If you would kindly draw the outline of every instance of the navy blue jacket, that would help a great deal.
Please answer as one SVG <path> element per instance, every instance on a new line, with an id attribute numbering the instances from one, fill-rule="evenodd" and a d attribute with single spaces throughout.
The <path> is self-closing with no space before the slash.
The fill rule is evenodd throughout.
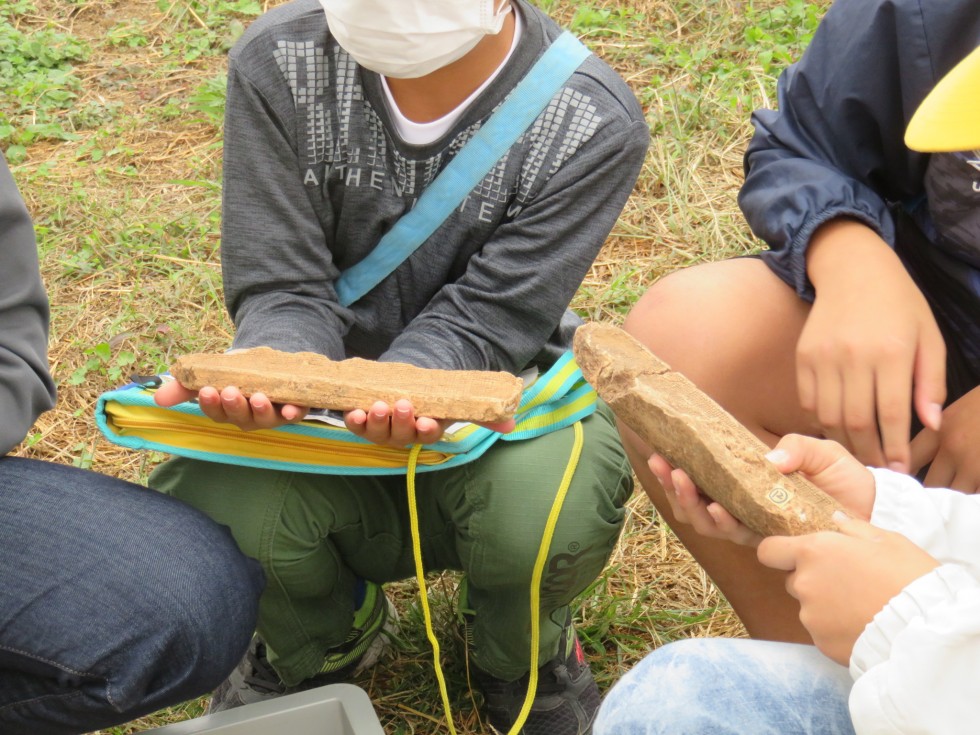
<path id="1" fill-rule="evenodd" d="M 814 230 L 829 219 L 846 216 L 862 220 L 895 247 L 897 212 L 909 213 L 934 250 L 929 257 L 940 262 L 955 302 L 947 315 L 970 347 L 966 352 L 980 355 L 980 152 L 929 155 L 910 151 L 904 144 L 904 129 L 923 98 L 957 62 L 980 44 L 980 0 L 837 0 L 827 13 L 803 57 L 782 74 L 778 83 L 778 111 L 759 110 L 751 118 L 756 131 L 744 158 L 746 179 L 738 200 L 752 230 L 771 247 L 763 256 L 769 266 L 803 298 L 812 301 L 813 290 L 806 273 L 805 252 Z"/>

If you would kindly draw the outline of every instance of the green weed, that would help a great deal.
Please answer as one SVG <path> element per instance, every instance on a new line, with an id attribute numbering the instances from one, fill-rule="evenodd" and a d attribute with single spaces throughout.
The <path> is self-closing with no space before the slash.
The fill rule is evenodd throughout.
<path id="1" fill-rule="evenodd" d="M 105 376 L 110 384 L 120 384 L 128 374 L 128 370 L 136 360 L 136 355 L 128 350 L 120 350 L 114 356 L 111 346 L 107 341 L 85 349 L 84 353 L 89 356 L 84 363 L 73 371 L 67 382 L 71 385 L 79 385 L 89 380 L 92 374 Z"/>
<path id="2" fill-rule="evenodd" d="M 262 6 L 257 0 L 243 0 L 211 2 L 200 0 L 157 0 L 157 7 L 165 16 L 170 33 L 164 40 L 164 51 L 185 65 L 202 57 L 227 52 L 244 30 L 243 18 L 249 19 L 261 14 Z"/>
<path id="3" fill-rule="evenodd" d="M 223 122 L 227 76 L 224 72 L 199 85 L 188 101 L 189 111 L 199 114 L 204 121 L 219 127 Z"/>
<path id="4" fill-rule="evenodd" d="M 26 0 L 17 0 L 0 6 L 0 146 L 4 146 L 9 161 L 16 163 L 24 159 L 27 146 L 39 140 L 73 140 L 77 127 L 85 125 L 82 119 L 70 120 L 66 115 L 80 92 L 80 82 L 74 72 L 73 62 L 85 60 L 91 51 L 86 43 L 71 35 L 47 27 L 25 32 L 18 29 L 15 22 L 24 15 L 36 12 L 33 3 Z"/>
<path id="5" fill-rule="evenodd" d="M 112 47 L 120 47 L 128 49 L 135 49 L 144 48 L 151 44 L 151 38 L 146 29 L 148 23 L 139 19 L 119 23 L 110 28 L 105 37 L 106 43 Z"/>
<path id="6" fill-rule="evenodd" d="M 607 8 L 603 7 L 594 7 L 584 4 L 577 6 L 568 26 L 570 30 L 580 36 L 609 37 L 620 37 L 632 35 L 634 29 L 644 21 L 644 15 L 626 7 Z"/>
<path id="7" fill-rule="evenodd" d="M 745 30 L 746 46 L 766 73 L 770 73 L 794 61 L 800 55 L 815 31 L 825 8 L 823 3 L 808 2 L 804 0 L 787 0 L 787 2 L 774 5 L 767 3 L 749 3 L 746 15 L 748 24 Z"/>

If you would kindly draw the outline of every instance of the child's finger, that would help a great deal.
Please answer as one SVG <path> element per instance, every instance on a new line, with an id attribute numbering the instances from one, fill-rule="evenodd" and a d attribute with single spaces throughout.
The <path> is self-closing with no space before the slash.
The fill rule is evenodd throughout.
<path id="1" fill-rule="evenodd" d="M 673 481 L 676 492 L 667 496 L 677 520 L 691 525 L 699 535 L 743 543 L 740 530 L 741 525 L 717 504 L 701 495 L 688 476 L 680 470 L 674 470 Z M 713 505 L 716 510 L 712 511 Z"/>
<path id="2" fill-rule="evenodd" d="M 363 409 L 355 409 L 346 413 L 344 417 L 345 426 L 353 433 L 358 436 L 362 436 L 366 432 L 367 414 Z"/>
<path id="3" fill-rule="evenodd" d="M 706 510 L 706 504 L 690 482 L 690 487 L 683 486 L 679 488 L 675 483 L 675 477 L 680 480 L 687 479 L 685 474 L 678 469 L 666 474 L 662 482 L 669 505 L 676 521 L 692 526 L 696 532 L 702 535 L 712 535 L 715 524 Z"/>
<path id="4" fill-rule="evenodd" d="M 844 402 L 843 424 L 846 436 L 855 456 L 861 459 L 863 463 L 881 466 L 884 460 L 876 417 L 874 382 L 874 374 L 867 370 L 859 370 L 852 373 L 843 384 Z"/>
<path id="5" fill-rule="evenodd" d="M 802 540 L 807 537 L 773 536 L 762 540 L 757 549 L 757 558 L 762 565 L 770 568 L 789 572 L 795 570 Z"/>
<path id="6" fill-rule="evenodd" d="M 390 437 L 391 427 L 391 413 L 387 404 L 383 402 L 379 401 L 373 404 L 367 414 L 364 437 L 376 443 L 386 443 Z"/>
<path id="7" fill-rule="evenodd" d="M 938 452 L 941 442 L 941 436 L 939 432 L 928 428 L 924 428 L 915 436 L 911 443 L 910 448 L 911 459 L 910 466 L 910 472 L 914 473 L 918 473 L 920 469 L 934 460 Z"/>
<path id="8" fill-rule="evenodd" d="M 309 411 L 309 408 L 298 406 L 291 404 L 284 404 L 279 408 L 279 412 L 283 419 L 288 422 L 294 422 L 303 419 Z"/>
<path id="9" fill-rule="evenodd" d="M 442 437 L 444 430 L 444 425 L 440 422 L 434 419 L 427 417 L 421 417 L 416 420 L 416 429 L 417 433 L 415 441 L 417 443 L 428 444 L 436 442 Z"/>
<path id="10" fill-rule="evenodd" d="M 757 547 L 763 538 L 744 525 L 717 502 L 712 502 L 707 507 L 707 511 L 715 522 L 718 531 L 723 534 L 725 538 L 739 545 Z"/>
<path id="11" fill-rule="evenodd" d="M 840 441 L 844 439 L 843 432 L 843 392 L 842 377 L 836 364 L 819 364 L 816 371 L 817 377 L 816 412 L 818 421 L 823 428 L 826 436 Z"/>
<path id="12" fill-rule="evenodd" d="M 892 360 L 881 366 L 877 375 L 877 417 L 880 428 L 882 449 L 884 453 L 884 463 L 873 463 L 879 466 L 886 466 L 898 472 L 908 472 L 910 464 L 909 437 L 911 422 L 912 380 L 912 365 L 902 360 Z M 858 457 L 870 465 L 871 461 L 859 455 Z"/>
<path id="13" fill-rule="evenodd" d="M 237 387 L 230 386 L 225 388 L 220 392 L 221 400 L 221 406 L 228 421 L 240 426 L 250 424 L 252 420 L 251 406 L 249 405 L 248 401 L 242 394 Z"/>
<path id="14" fill-rule="evenodd" d="M 938 328 L 924 330 L 920 338 L 919 348 L 916 354 L 913 399 L 917 414 L 925 427 L 938 432 L 941 423 L 943 406 L 947 396 L 946 377 L 946 347 Z"/>
<path id="15" fill-rule="evenodd" d="M 812 476 L 818 474 L 843 457 L 849 456 L 845 448 L 837 442 L 798 434 L 787 434 L 780 439 L 775 448 L 765 456 L 784 474 L 799 471 Z"/>
<path id="16" fill-rule="evenodd" d="M 206 387 L 201 389 L 198 396 L 198 404 L 204 414 L 213 421 L 221 423 L 227 423 L 228 419 L 223 408 L 220 393 L 214 388 L 210 387 Z"/>
<path id="17" fill-rule="evenodd" d="M 279 413 L 268 398 L 263 393 L 256 393 L 249 397 L 248 402 L 249 403 L 251 416 L 257 428 L 271 428 L 280 424 L 281 422 Z"/>
<path id="18" fill-rule="evenodd" d="M 661 485 L 668 496 L 672 495 L 674 491 L 671 475 L 674 469 L 665 458 L 660 455 L 655 453 L 649 457 L 647 463 L 649 468 Z"/>
<path id="19" fill-rule="evenodd" d="M 413 407 L 409 401 L 403 399 L 395 402 L 391 409 L 390 416 L 390 444 L 397 446 L 407 446 L 417 442 L 417 430 Z"/>
<path id="20" fill-rule="evenodd" d="M 690 478 L 687 473 L 680 469 L 673 469 L 670 475 L 670 481 L 673 487 L 675 493 L 682 505 L 689 506 L 698 503 L 701 499 L 701 495 L 698 489 Z"/>
<path id="21" fill-rule="evenodd" d="M 849 537 L 872 540 L 881 537 L 882 531 L 869 523 L 858 519 L 853 518 L 840 511 L 837 511 L 833 514 L 832 519 L 836 525 L 839 532 Z"/>
<path id="22" fill-rule="evenodd" d="M 158 390 L 154 393 L 154 402 L 158 405 L 165 407 L 169 407 L 193 399 L 198 392 L 186 388 L 175 380 L 168 380 L 162 384 Z"/>
<path id="23" fill-rule="evenodd" d="M 515 429 L 516 423 L 515 419 L 511 418 L 503 421 L 495 422 L 478 422 L 478 425 L 488 429 L 502 434 L 506 434 L 511 432 Z M 451 422 L 447 422 L 446 426 L 450 425 Z"/>

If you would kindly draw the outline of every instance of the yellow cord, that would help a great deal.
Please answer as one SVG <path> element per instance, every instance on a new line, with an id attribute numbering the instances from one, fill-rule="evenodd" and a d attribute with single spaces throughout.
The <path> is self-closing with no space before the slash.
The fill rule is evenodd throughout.
<path id="1" fill-rule="evenodd" d="M 578 464 L 584 442 L 584 433 L 580 421 L 574 424 L 574 439 L 570 457 L 547 520 L 532 575 L 530 591 L 531 615 L 531 641 L 529 683 L 526 698 L 515 722 L 507 735 L 515 735 L 520 732 L 530 712 L 537 686 L 540 630 L 540 584 L 551 543 L 564 500 Z M 410 452 L 407 477 L 410 524 L 416 571 L 427 637 L 433 650 L 434 665 L 448 726 L 452 735 L 456 735 L 453 723 L 445 680 L 440 663 L 440 648 L 433 630 L 424 577 L 416 502 L 415 479 L 417 460 L 422 445 L 415 445 Z"/>
<path id="2" fill-rule="evenodd" d="M 407 475 L 408 497 L 410 524 L 416 573 L 420 592 L 420 597 L 427 636 L 433 651 L 433 661 L 449 729 L 452 735 L 457 735 L 453 724 L 445 680 L 440 663 L 440 648 L 432 626 L 424 575 L 416 499 L 415 478 L 418 456 L 422 448 L 421 444 L 417 444 L 412 447 L 409 456 Z"/>
<path id="3" fill-rule="evenodd" d="M 528 691 L 524 703 L 515 723 L 507 735 L 515 735 L 520 732 L 530 712 L 536 691 L 538 675 L 538 658 L 540 627 L 540 583 L 548 553 L 563 503 L 578 463 L 580 457 L 584 439 L 583 429 L 580 420 L 574 424 L 574 442 L 566 469 L 548 517 L 532 576 L 531 587 L 531 650 L 530 673 Z"/>

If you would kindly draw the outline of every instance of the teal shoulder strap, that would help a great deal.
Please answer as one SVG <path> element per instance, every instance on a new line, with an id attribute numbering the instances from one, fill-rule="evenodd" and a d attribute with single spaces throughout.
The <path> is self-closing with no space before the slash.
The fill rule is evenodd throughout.
<path id="1" fill-rule="evenodd" d="M 340 303 L 346 307 L 357 301 L 390 274 L 421 245 L 425 242 L 459 204 L 480 182 L 494 165 L 529 127 L 557 92 L 591 52 L 570 33 L 566 31 L 555 40 L 490 118 L 423 192 L 414 208 L 399 219 L 368 256 L 341 274 L 335 284 Z"/>

